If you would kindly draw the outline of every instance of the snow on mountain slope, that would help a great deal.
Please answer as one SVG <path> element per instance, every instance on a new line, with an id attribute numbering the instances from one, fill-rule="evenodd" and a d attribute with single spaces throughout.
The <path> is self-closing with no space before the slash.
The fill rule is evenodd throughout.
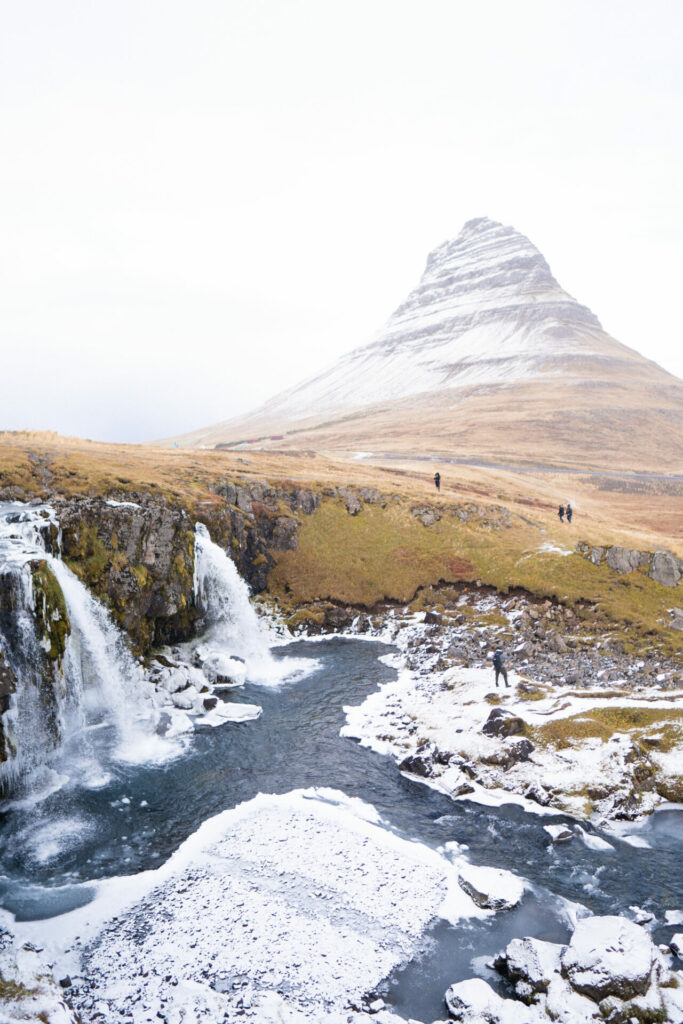
<path id="1" fill-rule="evenodd" d="M 518 443 L 527 449 L 540 429 L 547 432 L 550 448 L 562 397 L 571 388 L 576 425 L 584 432 L 592 416 L 597 421 L 606 450 L 616 450 L 632 411 L 637 409 L 643 437 L 673 426 L 673 442 L 680 438 L 683 384 L 657 365 L 605 334 L 596 316 L 559 286 L 541 252 L 520 232 L 484 217 L 467 222 L 457 237 L 432 251 L 419 284 L 396 310 L 373 342 L 349 352 L 323 373 L 279 394 L 251 414 L 179 438 L 183 445 L 211 445 L 296 431 L 298 444 L 337 450 L 383 444 L 395 450 L 401 446 L 401 426 L 419 410 L 419 422 L 432 450 L 449 447 L 448 437 L 479 421 L 487 431 L 493 413 L 515 411 Z M 511 454 L 515 449 L 488 438 L 477 450 Z M 529 410 L 526 427 L 518 420 L 521 399 Z M 325 436 L 309 434 L 319 428 L 326 428 Z"/>
<path id="2" fill-rule="evenodd" d="M 542 374 L 561 375 L 573 359 L 645 361 L 606 336 L 595 316 L 560 288 L 541 254 L 527 238 L 513 229 L 483 218 L 468 222 L 455 240 L 444 243 L 430 254 L 422 280 L 390 318 L 377 340 L 342 357 L 330 370 L 276 397 L 262 408 L 262 414 L 285 414 L 293 420 L 342 408 L 381 402 L 445 388 L 505 384 Z"/>

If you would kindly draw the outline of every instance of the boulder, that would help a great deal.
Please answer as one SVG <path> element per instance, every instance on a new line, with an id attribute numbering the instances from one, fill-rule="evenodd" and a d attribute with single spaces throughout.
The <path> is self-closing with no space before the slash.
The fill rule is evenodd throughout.
<path id="1" fill-rule="evenodd" d="M 406 756 L 399 764 L 399 770 L 407 772 L 425 778 L 430 777 L 434 769 L 434 754 L 431 746 L 427 744 L 423 744 L 413 753 Z"/>
<path id="2" fill-rule="evenodd" d="M 649 573 L 650 578 L 664 586 L 671 587 L 676 587 L 679 583 L 682 574 L 681 569 L 681 565 L 674 555 L 666 551 L 658 551 L 654 553 Z"/>
<path id="3" fill-rule="evenodd" d="M 601 563 L 605 553 L 605 548 L 598 546 L 594 546 L 591 550 L 589 555 L 590 559 L 594 564 L 598 565 Z"/>
<path id="4" fill-rule="evenodd" d="M 679 958 L 683 959 L 683 933 L 675 933 L 669 941 L 669 945 L 672 950 Z"/>
<path id="5" fill-rule="evenodd" d="M 670 628 L 681 631 L 683 631 L 683 609 L 679 608 L 672 608 L 669 613 L 671 616 Z"/>
<path id="6" fill-rule="evenodd" d="M 503 999 L 482 979 L 474 978 L 451 985 L 445 994 L 445 1001 L 452 1018 L 465 1024 L 536 1024 L 544 1019 L 535 1008 L 531 1008 L 522 1003 Z"/>
<path id="7" fill-rule="evenodd" d="M 525 722 L 518 716 L 516 716 L 511 712 L 501 707 L 497 707 L 492 709 L 487 720 L 482 728 L 482 732 L 487 735 L 493 737 L 505 738 L 522 733 L 525 728 Z"/>
<path id="8" fill-rule="evenodd" d="M 494 967 L 514 983 L 517 994 L 529 1003 L 534 995 L 547 992 L 554 975 L 560 973 L 560 958 L 564 947 L 534 938 L 527 937 L 513 939 L 502 953 L 494 960 Z"/>
<path id="9" fill-rule="evenodd" d="M 350 493 L 345 500 L 345 505 L 348 513 L 353 516 L 358 515 L 361 510 L 361 503 L 358 497 Z"/>
<path id="10" fill-rule="evenodd" d="M 553 632 L 548 635 L 547 641 L 549 649 L 552 651 L 559 654 L 565 654 L 569 651 L 564 638 L 557 633 Z"/>
<path id="11" fill-rule="evenodd" d="M 632 572 L 639 568 L 641 552 L 618 546 L 615 546 L 608 549 L 606 559 L 608 566 L 619 573 L 624 574 Z"/>
<path id="12" fill-rule="evenodd" d="M 461 888 L 470 896 L 477 906 L 487 909 L 499 910 L 504 909 L 510 909 L 520 903 L 525 889 L 524 882 L 511 872 L 490 867 L 485 867 L 466 864 L 459 869 L 458 882 Z"/>
<path id="13" fill-rule="evenodd" d="M 627 1000 L 646 993 L 650 985 L 653 968 L 658 961 L 657 951 L 649 935 L 638 925 L 622 917 L 607 916 L 586 918 L 579 921 L 570 942 L 561 955 L 561 971 L 576 991 L 596 1001 L 612 996 Z"/>
<path id="14" fill-rule="evenodd" d="M 551 824 L 543 826 L 544 830 L 550 837 L 553 842 L 563 842 L 571 840 L 574 835 L 573 831 L 568 827 L 564 825 L 554 825 Z"/>
<path id="15" fill-rule="evenodd" d="M 426 610 L 424 620 L 425 624 L 440 625 L 443 623 L 443 616 L 439 613 L 435 611 L 431 610 Z"/>

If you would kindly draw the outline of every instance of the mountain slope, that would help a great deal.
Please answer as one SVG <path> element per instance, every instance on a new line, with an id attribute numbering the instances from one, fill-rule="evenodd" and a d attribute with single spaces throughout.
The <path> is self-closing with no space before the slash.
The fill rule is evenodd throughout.
<path id="1" fill-rule="evenodd" d="M 256 437 L 269 446 L 484 457 L 507 461 L 547 461 L 558 464 L 627 468 L 672 469 L 683 467 L 683 382 L 606 334 L 594 314 L 560 288 L 541 253 L 521 233 L 482 217 L 467 223 L 457 237 L 431 252 L 422 279 L 372 343 L 350 352 L 325 372 L 273 398 L 254 413 L 180 438 L 182 445 L 217 445 Z"/>

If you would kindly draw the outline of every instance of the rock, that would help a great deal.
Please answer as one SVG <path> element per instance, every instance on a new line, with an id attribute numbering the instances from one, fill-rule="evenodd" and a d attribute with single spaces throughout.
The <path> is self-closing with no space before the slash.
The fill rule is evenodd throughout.
<path id="1" fill-rule="evenodd" d="M 563 946 L 533 938 L 526 937 L 513 939 L 502 954 L 495 959 L 494 967 L 514 983 L 518 995 L 526 1002 L 530 1002 L 533 995 L 546 992 L 554 976 L 560 973 L 560 959 Z"/>
<path id="2" fill-rule="evenodd" d="M 181 710 L 193 710 L 196 699 L 199 697 L 198 691 L 193 687 L 187 687 L 186 689 L 172 695 L 172 702 L 175 707 Z"/>
<path id="3" fill-rule="evenodd" d="M 547 641 L 549 649 L 552 651 L 559 654 L 565 654 L 569 651 L 565 640 L 557 633 L 553 632 L 548 635 Z"/>
<path id="4" fill-rule="evenodd" d="M 663 585 L 669 587 L 673 587 L 677 586 L 681 578 L 681 563 L 670 552 L 662 551 L 657 551 L 653 555 L 649 573 L 650 578 Z"/>
<path id="5" fill-rule="evenodd" d="M 445 993 L 445 999 L 449 1012 L 454 1019 L 469 1024 L 473 1022 L 497 1020 L 503 1000 L 486 982 L 481 979 L 476 978 L 451 985 Z"/>
<path id="6" fill-rule="evenodd" d="M 603 547 L 595 546 L 591 549 L 589 557 L 592 562 L 597 565 L 601 563 L 605 553 L 605 548 Z"/>
<path id="7" fill-rule="evenodd" d="M 399 764 L 399 770 L 403 771 L 426 778 L 432 775 L 434 768 L 434 757 L 432 748 L 428 744 L 424 744 L 413 753 L 404 758 Z"/>
<path id="8" fill-rule="evenodd" d="M 548 806 L 551 801 L 551 795 L 544 786 L 534 781 L 524 792 L 524 797 L 537 803 L 542 806 Z"/>
<path id="9" fill-rule="evenodd" d="M 549 1018 L 542 1017 L 537 1010 L 515 1001 L 502 999 L 483 979 L 476 978 L 451 985 L 445 994 L 445 1001 L 452 1018 L 465 1024 L 536 1024 Z"/>
<path id="10" fill-rule="evenodd" d="M 508 749 L 509 760 L 511 764 L 527 761 L 529 761 L 531 753 L 535 750 L 533 743 L 529 740 L 525 738 L 511 744 Z"/>
<path id="11" fill-rule="evenodd" d="M 205 657 L 202 663 L 202 670 L 211 683 L 220 687 L 234 687 L 243 685 L 246 678 L 246 667 L 244 661 L 240 658 L 219 652 L 209 652 Z"/>
<path id="12" fill-rule="evenodd" d="M 348 514 L 354 516 L 360 513 L 362 506 L 360 500 L 356 495 L 349 493 L 345 500 L 345 504 Z"/>
<path id="13" fill-rule="evenodd" d="M 497 707 L 492 709 L 486 722 L 482 728 L 482 732 L 488 736 L 504 738 L 523 732 L 526 726 L 523 720 L 504 708 Z"/>
<path id="14" fill-rule="evenodd" d="M 658 961 L 657 952 L 648 934 L 638 925 L 621 917 L 608 916 L 585 918 L 579 921 L 569 944 L 561 955 L 562 972 L 575 990 L 597 1002 L 611 995 L 627 1000 L 647 992 L 653 968 Z"/>
<path id="15" fill-rule="evenodd" d="M 439 625 L 443 624 L 443 616 L 439 613 L 435 611 L 431 610 L 426 610 L 424 620 L 425 624 Z"/>
<path id="16" fill-rule="evenodd" d="M 551 838 L 552 842 L 563 842 L 571 840 L 573 838 L 574 834 L 571 829 L 564 825 L 554 825 L 551 824 L 543 826 L 544 830 Z"/>
<path id="17" fill-rule="evenodd" d="M 669 624 L 672 629 L 683 631 L 683 609 L 677 608 L 669 609 L 669 613 L 672 618 Z"/>
<path id="18" fill-rule="evenodd" d="M 272 537 L 272 543 L 274 548 L 279 551 L 295 550 L 298 542 L 298 524 L 297 520 L 289 516 L 279 516 L 275 522 Z"/>
<path id="19" fill-rule="evenodd" d="M 609 567 L 615 571 L 622 574 L 633 572 L 639 567 L 640 561 L 640 552 L 618 546 L 614 546 L 607 550 L 606 561 Z"/>
<path id="20" fill-rule="evenodd" d="M 205 711 L 209 711 L 215 709 L 218 703 L 218 698 L 214 696 L 215 697 L 205 697 L 202 702 L 203 707 Z"/>
<path id="21" fill-rule="evenodd" d="M 672 950 L 679 958 L 683 959 L 683 933 L 675 933 L 669 941 L 669 945 Z"/>
<path id="22" fill-rule="evenodd" d="M 458 882 L 461 888 L 470 896 L 477 906 L 488 909 L 509 909 L 518 905 L 522 898 L 525 887 L 523 882 L 511 872 L 499 869 L 466 864 L 459 869 Z"/>

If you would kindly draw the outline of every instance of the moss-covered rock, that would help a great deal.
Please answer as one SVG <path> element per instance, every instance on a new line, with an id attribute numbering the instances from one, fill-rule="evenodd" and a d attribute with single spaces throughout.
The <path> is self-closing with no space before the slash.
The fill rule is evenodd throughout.
<path id="1" fill-rule="evenodd" d="M 199 614 L 194 605 L 194 523 L 182 509 L 151 500 L 144 505 L 135 503 L 113 504 L 97 499 L 78 499 L 64 504 L 59 511 L 62 533 L 63 559 L 76 574 L 110 609 L 116 622 L 129 636 L 136 650 L 146 652 L 154 645 L 187 639 L 193 635 Z"/>
<path id="2" fill-rule="evenodd" d="M 67 607 L 60 585 L 46 562 L 42 560 L 31 563 L 31 569 L 35 602 L 35 620 L 41 640 L 41 645 L 50 660 L 60 666 L 66 649 L 66 644 L 71 631 L 71 627 Z"/>

